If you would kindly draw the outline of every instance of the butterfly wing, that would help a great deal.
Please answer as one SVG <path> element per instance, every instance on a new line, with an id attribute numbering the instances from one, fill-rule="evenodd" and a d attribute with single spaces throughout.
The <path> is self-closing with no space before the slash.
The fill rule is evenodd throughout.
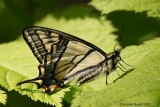
<path id="1" fill-rule="evenodd" d="M 60 36 L 56 33 L 52 33 L 52 31 L 42 28 L 38 27 L 34 27 L 30 28 L 26 28 L 23 32 L 23 37 L 24 39 L 31 49 L 33 53 L 37 59 L 41 64 L 44 62 L 44 58 L 47 53 L 48 53 L 50 49 L 52 44 L 54 44 L 59 43 L 60 39 Z"/>
<path id="2" fill-rule="evenodd" d="M 29 28 L 28 28 L 24 30 L 23 35 L 24 38 L 27 43 L 31 49 L 33 53 L 39 62 L 43 65 L 51 65 L 51 68 L 47 70 L 47 69 L 43 70 L 43 74 L 41 68 L 39 71 L 39 77 L 43 77 L 47 78 L 45 74 L 51 73 L 55 79 L 59 81 L 63 81 L 64 83 L 65 84 L 71 81 L 76 77 L 78 77 L 77 85 L 80 85 L 94 78 L 98 75 L 103 71 L 106 70 L 105 63 L 107 59 L 106 57 L 106 53 L 94 45 L 88 42 L 76 37 L 66 33 L 56 30 L 42 27 L 38 27 L 37 26 Z"/>
<path id="3" fill-rule="evenodd" d="M 67 83 L 74 79 L 75 77 L 80 76 L 81 76 L 81 80 L 83 76 L 84 78 L 87 74 L 88 75 L 92 76 L 90 75 L 94 72 L 91 71 L 97 71 L 98 68 L 104 67 L 105 58 L 101 53 L 89 46 L 77 41 L 72 40 L 68 42 L 67 49 L 66 49 L 61 58 L 57 63 L 57 65 L 55 71 L 55 78 L 59 80 L 63 80 L 65 84 L 66 83 Z M 94 77 L 93 75 L 92 77 Z M 99 67 L 100 66 L 102 67 Z"/>

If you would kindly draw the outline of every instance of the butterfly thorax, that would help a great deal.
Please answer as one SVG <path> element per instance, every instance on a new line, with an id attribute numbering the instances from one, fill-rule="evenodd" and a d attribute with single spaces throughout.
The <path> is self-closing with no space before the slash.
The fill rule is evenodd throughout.
<path id="1" fill-rule="evenodd" d="M 115 51 L 113 52 L 108 55 L 107 56 L 108 59 L 107 62 L 108 73 L 112 72 L 116 67 L 116 66 L 118 62 L 118 60 L 119 62 L 121 58 L 120 55 L 119 51 Z"/>

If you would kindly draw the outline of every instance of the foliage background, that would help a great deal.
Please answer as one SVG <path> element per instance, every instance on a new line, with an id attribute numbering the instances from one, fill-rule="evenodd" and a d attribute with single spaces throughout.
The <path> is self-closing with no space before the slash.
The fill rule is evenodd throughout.
<path id="1" fill-rule="evenodd" d="M 160 52 L 160 0 L 127 0 L 129 1 L 122 0 L 60 0 L 62 1 L 54 0 L 0 0 L 0 73 L 0 106 L 4 107 L 15 107 L 19 106 L 28 107 L 28 106 L 33 107 L 37 106 L 40 107 L 62 106 L 66 107 L 70 106 L 74 107 L 78 106 L 85 107 L 117 107 L 123 104 L 141 104 L 136 107 L 140 107 L 145 104 L 149 107 L 160 107 L 160 81 L 159 77 L 160 73 L 160 60 L 159 56 Z M 110 83 L 106 89 L 105 82 L 105 76 L 102 76 L 94 81 L 86 84 L 81 87 L 75 87 L 73 84 L 51 95 L 48 95 L 43 93 L 30 91 L 36 89 L 36 86 L 32 84 L 24 85 L 20 87 L 15 87 L 16 83 L 25 79 L 36 77 L 37 73 L 38 73 L 37 68 L 38 63 L 27 46 L 22 38 L 22 34 L 21 33 L 24 28 L 33 25 L 48 27 L 64 31 L 86 40 L 98 46 L 106 52 L 112 52 L 118 35 L 122 33 L 122 29 L 124 26 L 124 30 L 122 34 L 122 40 L 117 48 L 122 49 L 121 54 L 123 60 L 136 68 L 125 73 L 118 71 L 122 76 L 118 76 L 116 72 L 111 74 L 108 79 Z M 31 89 L 29 91 L 22 89 Z"/>

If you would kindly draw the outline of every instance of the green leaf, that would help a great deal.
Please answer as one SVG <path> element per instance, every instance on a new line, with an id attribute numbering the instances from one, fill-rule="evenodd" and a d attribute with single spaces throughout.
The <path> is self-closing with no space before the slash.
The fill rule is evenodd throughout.
<path id="1" fill-rule="evenodd" d="M 124 10 L 128 11 L 143 12 L 147 12 L 148 16 L 156 17 L 160 17 L 160 1 L 158 0 L 126 0 L 128 1 L 124 0 L 93 0 L 91 1 L 93 2 L 89 3 L 97 9 L 100 10 L 103 14 L 107 14 L 111 12 L 116 11 Z"/>
<path id="2" fill-rule="evenodd" d="M 0 55 L 3 57 L 0 57 L 0 85 L 4 87 L 8 90 L 15 90 L 22 94 L 22 95 L 26 95 L 30 97 L 31 99 L 36 101 L 39 100 L 42 102 L 48 103 L 52 105 L 54 105 L 58 107 L 62 106 L 61 101 L 62 103 L 62 99 L 64 96 L 65 92 L 69 91 L 69 87 L 67 88 L 61 89 L 61 90 L 50 95 L 46 94 L 47 93 L 42 92 L 42 89 L 37 89 L 37 86 L 34 84 L 25 84 L 17 87 L 16 84 L 21 81 L 34 78 L 38 76 L 38 72 L 37 65 L 38 67 L 38 62 L 25 42 L 22 38 L 22 37 L 17 40 L 9 43 L 5 43 L 0 45 L 0 50 L 4 51 L 0 51 Z M 36 24 L 36 25 L 48 27 L 64 31 L 65 32 L 78 36 L 81 38 L 100 46 L 102 46 L 107 51 L 112 51 L 114 46 L 115 42 L 114 43 L 116 37 L 112 34 L 110 33 L 116 30 L 111 26 L 110 22 L 107 21 L 103 18 L 98 19 L 94 18 L 87 17 L 82 19 L 80 18 L 67 20 L 62 18 L 58 19 L 55 18 L 50 15 L 49 15 L 40 22 Z M 108 48 L 105 48 L 105 46 L 109 46 L 108 45 L 112 46 Z M 102 43 L 99 45 L 99 41 L 100 42 Z M 93 24 L 95 26 L 90 26 Z M 99 38 L 96 37 L 99 36 Z"/>
<path id="3" fill-rule="evenodd" d="M 138 105 L 143 106 L 157 107 L 159 106 L 160 90 L 160 81 L 159 77 L 160 73 L 160 59 L 159 55 L 160 51 L 160 38 L 156 38 L 156 39 L 145 42 L 143 45 L 137 46 L 130 46 L 124 49 L 121 53 L 122 59 L 126 62 L 134 67 L 134 70 L 131 70 L 127 72 L 123 73 L 118 70 L 118 72 L 122 74 L 119 77 L 116 72 L 112 73 L 109 77 L 110 83 L 108 86 L 105 86 L 105 77 L 99 78 L 97 80 L 90 83 L 84 85 L 81 91 L 76 93 L 74 97 L 76 98 L 72 101 L 72 107 L 116 107 L 129 105 L 129 104 L 135 107 Z M 110 81 L 114 81 L 113 83 Z M 121 63 L 124 65 L 126 64 Z"/>
<path id="4" fill-rule="evenodd" d="M 6 92 L 0 89 L 0 103 L 5 105 L 7 101 L 5 100 L 7 100 L 7 96 Z"/>

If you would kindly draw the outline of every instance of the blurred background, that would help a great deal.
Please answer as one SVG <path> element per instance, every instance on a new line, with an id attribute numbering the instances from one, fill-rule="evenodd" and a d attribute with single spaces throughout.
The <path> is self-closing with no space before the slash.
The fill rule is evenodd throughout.
<path id="1" fill-rule="evenodd" d="M 82 22 L 88 18 L 96 19 L 101 21 L 102 16 L 104 21 L 109 21 L 111 26 L 117 30 L 109 30 L 106 28 L 102 28 L 95 26 L 95 30 L 100 31 L 100 33 L 94 34 L 93 33 L 94 39 L 100 35 L 98 34 L 102 35 L 100 29 L 107 29 L 110 34 L 117 35 L 122 34 L 122 40 L 119 45 L 123 48 L 127 46 L 134 45 L 140 45 L 145 41 L 153 39 L 160 36 L 160 19 L 147 16 L 147 12 L 136 13 L 133 11 L 115 11 L 108 14 L 101 14 L 101 12 L 88 3 L 92 2 L 89 0 L 0 0 L 0 45 L 6 43 L 18 40 L 20 38 L 22 38 L 22 30 L 27 27 L 36 25 L 48 27 L 53 27 L 59 30 L 70 31 L 66 33 L 85 35 L 85 30 L 84 32 L 72 32 L 78 27 L 83 27 L 86 31 L 87 27 L 83 26 L 86 21 L 83 23 L 79 23 L 75 25 L 72 22 L 72 27 L 66 28 L 67 24 L 72 20 L 82 20 Z M 36 103 L 26 96 L 22 96 L 14 91 L 8 93 L 7 105 L 6 103 L 5 107 L 15 107 L 21 106 L 26 107 L 30 106 L 47 107 L 45 106 L 52 107 L 48 105 L 40 102 Z M 49 16 L 48 15 L 52 17 L 55 22 L 53 22 L 45 18 Z M 95 23 L 90 22 L 92 23 L 88 23 L 88 26 L 93 26 L 94 28 Z M 64 101 L 65 107 L 70 105 Z M 124 26 L 124 32 L 121 31 Z M 92 35 L 92 31 L 87 31 L 91 33 Z M 4 107 L 1 103 L 0 106 Z M 105 38 L 101 38 L 102 41 Z M 104 24 L 102 20 L 102 25 Z M 90 34 L 86 36 L 91 36 Z M 101 48 L 106 48 L 105 46 Z M 13 98 L 16 96 L 16 99 Z M 76 35 L 80 37 L 82 36 Z"/>
<path id="2" fill-rule="evenodd" d="M 3 43 L 13 41 L 17 39 L 21 34 L 22 30 L 26 27 L 35 25 L 35 24 L 44 19 L 47 15 L 51 15 L 58 20 L 58 19 L 63 18 L 67 20 L 68 20 L 79 18 L 92 17 L 99 18 L 101 15 L 102 17 L 101 12 L 97 10 L 92 6 L 87 4 L 91 2 L 89 1 L 91 0 L 63 0 L 59 1 L 55 0 L 45 0 L 47 1 L 41 0 L 43 1 L 35 0 L 1 0 L 0 3 L 0 43 Z M 121 30 L 124 26 L 123 38 L 121 44 L 122 48 L 128 45 L 136 44 L 134 45 L 140 44 L 145 41 L 156 37 L 159 36 L 160 32 L 159 27 L 160 29 L 160 20 L 156 18 L 148 17 L 147 16 L 146 12 L 138 13 L 133 12 L 135 11 L 115 11 L 103 16 L 105 16 L 107 20 L 111 21 L 113 26 L 116 28 L 120 29 L 120 32 L 123 30 Z M 51 25 L 54 25 L 54 23 L 50 22 Z M 79 26 L 84 26 L 82 25 L 76 25 Z"/>

